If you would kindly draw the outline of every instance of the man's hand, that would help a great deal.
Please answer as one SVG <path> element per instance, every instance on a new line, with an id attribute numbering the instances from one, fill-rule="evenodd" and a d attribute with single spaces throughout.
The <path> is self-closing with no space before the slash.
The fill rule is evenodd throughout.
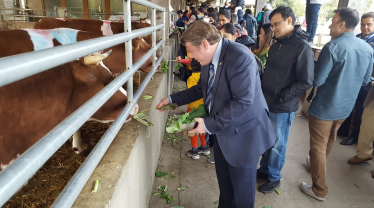
<path id="1" fill-rule="evenodd" d="M 180 63 L 181 61 L 181 56 L 177 56 L 179 57 L 176 57 L 176 62 Z"/>
<path id="2" fill-rule="evenodd" d="M 166 106 L 170 104 L 170 100 L 169 97 L 165 97 L 167 98 L 163 98 L 156 106 L 157 109 L 161 112 L 166 111 L 164 110 L 159 109 L 164 106 Z"/>
<path id="3" fill-rule="evenodd" d="M 193 119 L 198 123 L 198 126 L 196 128 L 189 131 L 188 130 L 188 134 L 205 134 L 206 132 L 204 125 L 203 120 L 202 118 L 197 118 Z"/>

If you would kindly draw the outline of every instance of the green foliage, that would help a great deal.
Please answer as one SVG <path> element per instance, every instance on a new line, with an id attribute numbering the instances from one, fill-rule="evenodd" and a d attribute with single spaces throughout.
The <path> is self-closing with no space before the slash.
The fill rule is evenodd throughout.
<path id="1" fill-rule="evenodd" d="M 139 113 L 137 115 L 133 116 L 133 118 L 144 125 L 149 126 L 154 126 L 154 124 L 150 121 L 148 116 L 143 112 Z"/>
<path id="2" fill-rule="evenodd" d="M 277 7 L 280 6 L 288 6 L 292 8 L 294 12 L 297 17 L 305 16 L 306 2 L 307 1 L 299 0 L 274 0 L 273 2 L 273 6 Z"/>
<path id="3" fill-rule="evenodd" d="M 176 70 L 177 68 L 178 70 L 182 68 L 183 68 L 183 64 L 182 64 L 179 62 L 177 62 L 176 66 Z"/>
<path id="4" fill-rule="evenodd" d="M 178 187 L 177 190 L 179 191 L 183 191 L 186 190 L 182 187 Z"/>
<path id="5" fill-rule="evenodd" d="M 320 11 L 328 13 L 326 15 L 326 21 L 327 21 L 334 16 L 334 9 L 335 11 L 338 7 L 339 0 L 328 0 L 327 2 L 326 0 L 324 4 L 322 4 Z"/>
<path id="6" fill-rule="evenodd" d="M 368 0 L 367 8 L 366 9 L 365 13 L 369 12 L 369 10 L 373 2 L 373 0 Z"/>
<path id="7" fill-rule="evenodd" d="M 137 114 L 138 115 L 133 116 L 134 119 L 138 121 L 144 125 L 149 126 L 154 126 L 154 125 L 150 120 L 148 116 L 143 112 L 150 110 L 155 109 L 157 108 L 148 108 L 150 109 L 146 109 Z M 169 104 L 171 105 L 164 106 L 159 109 L 163 110 L 174 109 L 179 106 L 176 104 Z M 143 96 L 144 99 L 149 99 L 153 97 L 149 95 L 148 95 Z"/>
<path id="8" fill-rule="evenodd" d="M 150 99 L 154 96 L 146 95 L 142 97 L 145 99 Z"/>
<path id="9" fill-rule="evenodd" d="M 166 72 L 169 68 L 167 59 L 162 66 L 161 68 L 164 74 L 166 74 Z"/>
<path id="10" fill-rule="evenodd" d="M 206 110 L 205 111 L 205 106 L 203 105 L 199 105 L 197 109 L 195 108 L 189 112 L 189 116 L 186 118 L 185 123 L 191 124 L 194 120 L 196 118 L 202 118 L 207 117 Z"/>
<path id="11" fill-rule="evenodd" d="M 191 124 L 194 120 L 196 118 L 203 118 L 207 116 L 206 111 L 204 105 L 199 105 L 197 109 L 194 108 L 193 110 L 188 113 L 183 114 L 177 121 L 176 118 L 172 119 L 167 128 L 166 127 L 166 131 L 169 133 L 172 133 L 176 131 L 179 132 L 181 131 L 181 126 L 183 123 L 187 124 Z"/>
<path id="12" fill-rule="evenodd" d="M 161 178 L 165 177 L 168 173 L 169 172 L 162 172 L 158 170 L 156 170 L 155 173 L 155 177 L 157 178 Z"/>
<path id="13" fill-rule="evenodd" d="M 160 198 L 162 198 L 166 199 L 167 203 L 168 204 L 172 203 L 174 201 L 174 197 L 170 196 L 168 192 L 165 190 L 167 190 L 167 186 L 158 186 L 156 189 L 159 191 L 161 191 L 161 195 Z"/>

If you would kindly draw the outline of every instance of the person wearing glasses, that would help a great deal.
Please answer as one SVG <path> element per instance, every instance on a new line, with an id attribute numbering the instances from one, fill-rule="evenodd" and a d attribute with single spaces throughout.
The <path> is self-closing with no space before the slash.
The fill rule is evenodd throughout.
<path id="1" fill-rule="evenodd" d="M 341 126 L 338 131 L 338 135 L 343 136 L 348 138 L 342 141 L 340 144 L 345 145 L 351 145 L 357 143 L 359 135 L 362 116 L 364 109 L 363 105 L 368 93 L 371 88 L 371 82 L 373 82 L 374 78 L 372 77 L 370 82 L 366 85 L 361 87 L 357 100 L 356 100 L 354 113 L 352 112 L 349 117 L 345 120 Z M 367 42 L 374 50 L 374 12 L 369 12 L 362 15 L 361 20 L 361 33 L 355 36 Z M 362 158 L 363 154 L 359 154 L 360 151 L 358 151 L 359 157 L 353 157 L 349 162 L 354 164 L 364 162 L 368 157 L 366 156 Z M 352 119 L 353 115 L 353 123 L 352 121 L 353 128 L 352 133 L 348 136 Z"/>
<path id="2" fill-rule="evenodd" d="M 276 141 L 275 145 L 263 154 L 260 164 L 261 167 L 257 170 L 257 179 L 264 179 L 267 181 L 260 187 L 260 191 L 264 193 L 273 193 L 274 189 L 280 186 L 281 171 L 285 162 L 287 140 L 288 140 L 289 129 L 299 106 L 299 99 L 300 95 L 312 87 L 314 75 L 314 56 L 311 47 L 308 43 L 308 34 L 301 30 L 301 25 L 295 25 L 295 15 L 292 9 L 287 6 L 280 6 L 271 12 L 270 16 L 271 24 L 271 28 L 274 34 L 274 37 L 277 42 L 272 45 L 269 50 L 266 66 L 262 79 L 262 89 L 270 111 L 269 116 L 276 134 Z"/>
<path id="3" fill-rule="evenodd" d="M 316 95 L 308 110 L 308 114 L 310 139 L 310 152 L 309 150 L 311 175 L 312 183 L 301 182 L 300 188 L 304 193 L 313 198 L 324 202 L 329 190 L 326 182 L 327 176 L 327 158 L 332 149 L 335 140 L 337 136 L 337 132 L 344 119 L 348 117 L 353 108 L 361 87 L 367 85 L 370 81 L 373 68 L 373 48 L 368 45 L 365 41 L 355 37 L 354 30 L 359 22 L 359 14 L 355 9 L 347 8 L 339 8 L 333 12 L 336 12 L 329 27 L 332 40 L 324 45 L 316 63 L 315 70 L 315 76 L 313 86 L 318 88 Z"/>

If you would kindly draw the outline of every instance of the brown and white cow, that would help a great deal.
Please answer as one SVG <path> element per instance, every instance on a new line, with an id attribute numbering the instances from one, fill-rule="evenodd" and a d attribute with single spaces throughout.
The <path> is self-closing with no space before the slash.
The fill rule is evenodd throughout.
<path id="1" fill-rule="evenodd" d="M 25 151 L 63 120 L 101 90 L 109 83 L 114 80 L 113 74 L 103 63 L 106 57 L 110 57 L 112 55 L 98 53 L 59 66 L 2 87 L 0 87 L 0 171 L 6 167 L 10 162 Z M 14 30 L 10 31 L 0 31 L 0 58 L 4 57 L 32 51 L 38 46 L 38 41 L 32 39 L 27 31 L 23 30 Z M 100 121 L 113 121 L 119 114 L 127 103 L 127 97 L 122 89 L 114 94 L 92 117 L 93 120 Z M 65 40 L 57 38 L 52 40 L 53 47 L 60 44 Z M 139 107 L 136 106 L 130 115 L 135 115 Z"/>
<path id="2" fill-rule="evenodd" d="M 82 19 L 74 19 L 52 18 L 45 18 L 34 24 L 34 29 L 45 29 L 66 28 L 70 28 L 78 30 L 91 32 L 104 35 L 111 35 L 125 32 L 124 31 L 124 22 L 114 22 L 106 20 Z M 152 26 L 144 21 L 142 22 L 135 22 L 134 20 L 131 24 L 131 29 L 134 30 Z M 150 45 L 151 45 L 152 40 L 150 35 L 146 35 L 141 37 Z"/>

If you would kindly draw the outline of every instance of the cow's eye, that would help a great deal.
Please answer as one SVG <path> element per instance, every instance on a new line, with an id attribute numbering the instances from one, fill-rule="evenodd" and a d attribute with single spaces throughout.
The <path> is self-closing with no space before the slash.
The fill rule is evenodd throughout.
<path id="1" fill-rule="evenodd" d="M 110 83 L 104 83 L 104 86 L 106 86 Z"/>

